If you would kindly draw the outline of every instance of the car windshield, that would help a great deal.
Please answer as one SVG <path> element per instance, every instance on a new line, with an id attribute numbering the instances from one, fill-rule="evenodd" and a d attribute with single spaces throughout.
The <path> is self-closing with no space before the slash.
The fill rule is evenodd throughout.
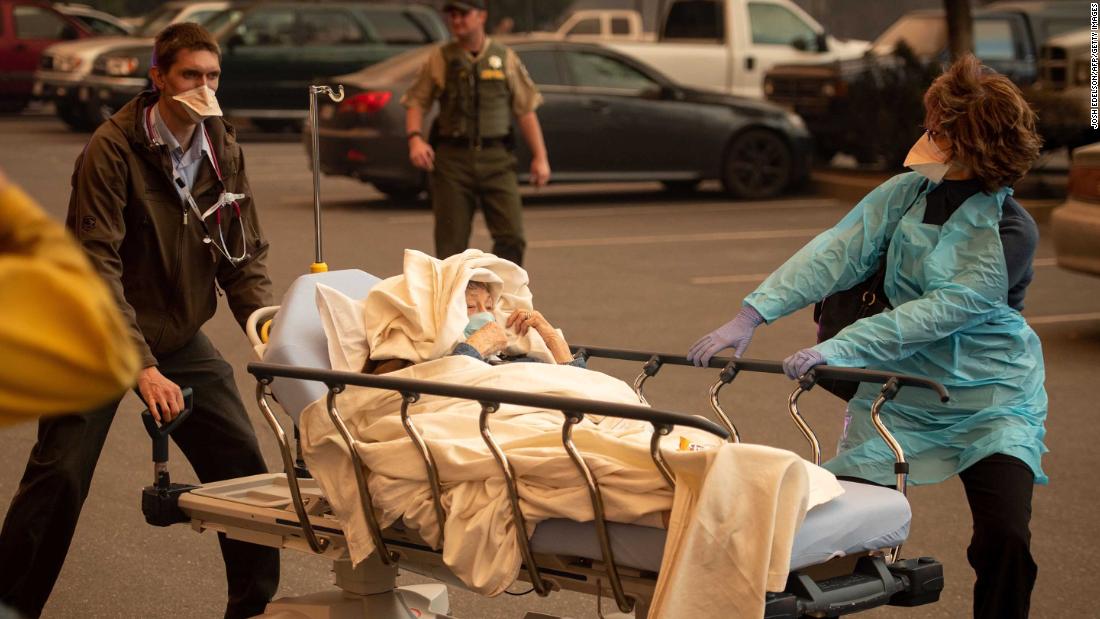
<path id="1" fill-rule="evenodd" d="M 872 46 L 872 51 L 878 55 L 893 54 L 899 42 L 904 41 L 917 56 L 934 56 L 944 49 L 947 43 L 946 21 L 942 15 L 921 15 L 902 17 L 876 39 Z"/>
<path id="2" fill-rule="evenodd" d="M 224 29 L 238 22 L 245 11 L 238 9 L 229 9 L 214 14 L 201 23 L 207 30 L 216 36 Z"/>
<path id="3" fill-rule="evenodd" d="M 358 76 L 368 77 L 373 81 L 381 83 L 395 83 L 411 79 L 425 61 L 429 52 L 434 49 L 434 46 L 424 46 L 394 56 L 370 66 L 359 72 Z"/>
<path id="4" fill-rule="evenodd" d="M 94 33 L 105 35 L 125 35 L 129 32 L 120 26 L 105 19 L 90 15 L 73 14 L 69 15 L 80 21 L 91 29 Z"/>
<path id="5" fill-rule="evenodd" d="M 179 12 L 178 8 L 165 6 L 149 14 L 134 33 L 139 37 L 152 38 L 165 27 L 170 24 L 175 16 Z"/>

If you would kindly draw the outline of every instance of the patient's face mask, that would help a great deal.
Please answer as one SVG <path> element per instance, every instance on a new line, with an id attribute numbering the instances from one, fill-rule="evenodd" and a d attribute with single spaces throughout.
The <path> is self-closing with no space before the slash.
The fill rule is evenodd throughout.
<path id="1" fill-rule="evenodd" d="M 469 321 L 464 331 L 464 337 L 468 339 L 472 335 L 486 325 L 495 321 L 495 316 L 490 312 L 486 311 L 477 313 L 471 316 Z"/>
<path id="2" fill-rule="evenodd" d="M 204 84 L 171 97 L 176 101 L 180 102 L 194 123 L 202 122 L 206 118 L 216 116 L 222 116 L 222 111 L 213 90 Z"/>
<path id="3" fill-rule="evenodd" d="M 947 154 L 942 151 L 935 142 L 932 133 L 927 131 L 917 141 L 910 150 L 903 165 L 924 176 L 935 183 L 939 183 L 951 167 Z"/>

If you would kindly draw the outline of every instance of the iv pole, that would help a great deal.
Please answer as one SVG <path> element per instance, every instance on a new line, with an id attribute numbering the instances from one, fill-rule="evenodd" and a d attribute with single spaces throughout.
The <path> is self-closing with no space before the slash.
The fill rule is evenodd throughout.
<path id="1" fill-rule="evenodd" d="M 317 99 L 319 94 L 325 94 L 334 102 L 341 102 L 344 97 L 344 89 L 342 85 L 337 85 L 335 92 L 331 87 L 322 85 L 311 85 L 309 89 L 310 97 L 310 118 L 312 165 L 314 197 L 315 249 L 315 260 L 310 267 L 310 273 L 328 272 L 328 267 L 323 258 L 323 250 L 321 216 L 319 150 Z"/>

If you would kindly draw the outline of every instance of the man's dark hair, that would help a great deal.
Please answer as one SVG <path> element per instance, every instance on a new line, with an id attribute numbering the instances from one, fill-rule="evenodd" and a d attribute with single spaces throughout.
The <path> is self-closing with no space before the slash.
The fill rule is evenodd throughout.
<path id="1" fill-rule="evenodd" d="M 209 51 L 221 58 L 220 48 L 217 42 L 208 31 L 198 24 L 187 22 L 182 22 L 165 27 L 155 38 L 153 60 L 153 65 L 159 68 L 162 73 L 167 73 L 181 50 L 193 51 L 202 50 Z"/>

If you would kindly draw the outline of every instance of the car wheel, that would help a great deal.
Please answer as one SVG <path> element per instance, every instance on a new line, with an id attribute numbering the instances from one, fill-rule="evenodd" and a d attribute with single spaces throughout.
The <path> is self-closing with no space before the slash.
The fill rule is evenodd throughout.
<path id="1" fill-rule="evenodd" d="M 423 189 L 412 185 L 405 185 L 397 183 L 390 183 L 382 181 L 372 181 L 371 184 L 380 192 L 384 194 L 391 200 L 398 202 L 409 202 L 416 201 L 419 197 Z"/>
<path id="2" fill-rule="evenodd" d="M 87 114 L 90 124 L 96 127 L 110 119 L 117 111 L 114 107 L 105 103 L 97 103 L 89 106 Z"/>
<path id="3" fill-rule="evenodd" d="M 0 113 L 17 113 L 22 111 L 30 101 L 25 98 L 17 97 L 15 98 L 0 98 Z"/>
<path id="4" fill-rule="evenodd" d="M 295 133 L 300 133 L 302 130 L 302 122 L 298 120 L 277 118 L 251 118 L 252 124 L 262 132 L 273 133 L 282 133 L 286 132 Z"/>
<path id="5" fill-rule="evenodd" d="M 678 194 L 688 194 L 694 192 L 698 187 L 701 181 L 697 178 L 692 180 L 673 180 L 661 181 L 662 184 L 665 190 L 671 193 Z"/>
<path id="6" fill-rule="evenodd" d="M 751 129 L 734 137 L 728 146 L 722 168 L 722 182 L 726 191 L 735 197 L 752 199 L 769 198 L 780 194 L 788 185 L 792 176 L 793 157 L 790 149 L 786 143 L 778 134 L 762 129 Z"/>
<path id="7" fill-rule="evenodd" d="M 57 116 L 68 126 L 74 131 L 83 132 L 91 130 L 93 126 L 91 119 L 86 116 L 81 109 L 70 105 L 58 103 L 56 107 Z"/>

